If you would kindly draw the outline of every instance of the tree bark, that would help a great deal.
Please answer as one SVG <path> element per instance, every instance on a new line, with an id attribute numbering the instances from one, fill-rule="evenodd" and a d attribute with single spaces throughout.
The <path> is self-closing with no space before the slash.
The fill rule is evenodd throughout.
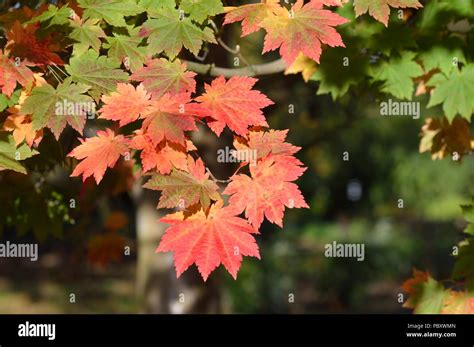
<path id="1" fill-rule="evenodd" d="M 134 193 L 137 208 L 136 213 L 137 243 L 137 270 L 136 287 L 138 296 L 143 306 L 143 313 L 172 313 L 176 314 L 187 313 L 222 313 L 221 295 L 217 282 L 217 276 L 212 276 L 207 282 L 203 281 L 195 267 L 191 267 L 177 279 L 171 253 L 156 253 L 155 251 L 166 228 L 166 224 L 157 221 L 163 214 L 156 209 L 157 194 L 142 189 L 138 181 Z"/>

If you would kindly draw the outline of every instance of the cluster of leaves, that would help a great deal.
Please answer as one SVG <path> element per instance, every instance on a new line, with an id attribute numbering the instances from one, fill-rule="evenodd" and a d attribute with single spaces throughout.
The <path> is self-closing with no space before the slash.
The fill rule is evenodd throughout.
<path id="1" fill-rule="evenodd" d="M 455 150 L 462 154 L 470 153 L 472 144 L 468 123 L 473 110 L 474 67 L 470 62 L 473 55 L 471 26 L 458 19 L 473 17 L 472 1 L 432 0 L 423 7 L 419 0 L 330 0 L 298 0 L 292 5 L 273 0 L 234 7 L 224 7 L 220 0 L 80 0 L 63 5 L 45 5 L 33 10 L 27 8 L 15 9 L 0 17 L 0 21 L 6 30 L 6 45 L 0 52 L 0 111 L 4 117 L 0 139 L 0 168 L 26 173 L 26 168 L 21 162 L 35 155 L 43 138 L 51 132 L 58 141 L 67 125 L 83 136 L 87 120 L 98 107 L 98 118 L 110 123 L 91 137 L 86 138 L 67 155 L 80 161 L 70 175 L 94 178 L 99 185 L 107 170 L 124 160 L 136 163 L 140 173 L 152 176 L 144 187 L 161 191 L 158 208 L 175 208 L 181 210 L 162 218 L 169 226 L 157 250 L 173 252 L 178 276 L 195 263 L 204 279 L 221 263 L 235 279 L 243 256 L 261 257 L 254 237 L 264 219 L 282 227 L 285 208 L 308 208 L 295 182 L 306 169 L 294 155 L 300 149 L 286 142 L 287 131 L 267 130 L 268 125 L 262 110 L 274 102 L 253 87 L 258 79 L 242 76 L 218 77 L 201 87 L 183 57 L 200 54 L 205 46 L 219 42 L 214 17 L 222 15 L 223 26 L 241 22 L 242 37 L 263 29 L 265 36 L 262 53 L 278 50 L 286 66 L 286 73 L 302 72 L 304 79 L 319 82 L 318 94 L 331 94 L 334 99 L 344 97 L 352 86 L 362 86 L 399 99 L 411 100 L 413 95 L 430 94 L 428 107 L 441 105 L 446 119 L 427 119 L 420 151 L 431 151 L 434 158 L 441 158 Z M 236 172 L 225 182 L 215 179 L 198 154 L 191 135 L 206 124 L 219 138 L 226 127 L 233 133 L 236 152 L 256 153 L 254 161 L 244 160 Z M 367 13 L 373 18 L 354 19 Z"/>
<path id="2" fill-rule="evenodd" d="M 432 116 L 436 116 L 434 123 L 428 119 L 425 129 L 435 126 L 445 128 L 454 127 L 458 132 L 460 122 L 455 120 L 460 117 L 470 123 L 474 105 L 471 95 L 474 91 L 473 38 L 472 20 L 474 11 L 474 3 L 470 1 L 451 1 L 443 0 L 427 1 L 423 9 L 421 1 L 408 0 L 402 1 L 354 1 L 355 16 L 367 11 L 388 28 L 370 20 L 352 21 L 350 25 L 343 25 L 339 31 L 347 47 L 328 47 L 322 55 L 319 65 L 303 56 L 298 57 L 287 73 L 302 72 L 305 80 L 318 82 L 317 95 L 330 94 L 334 100 L 342 100 L 350 92 L 352 96 L 368 91 L 377 95 L 379 99 L 390 97 L 401 100 L 411 100 L 415 97 L 428 108 L 432 108 Z M 438 141 L 431 142 L 432 132 L 420 143 L 420 151 L 430 151 L 436 159 L 455 154 L 458 157 L 471 152 L 470 141 L 464 141 L 460 149 L 460 143 L 448 136 L 442 141 L 446 143 L 444 149 L 451 152 L 438 155 L 439 149 Z M 337 10 L 341 15 L 349 19 L 354 19 L 351 3 Z M 389 11 L 389 6 L 405 10 Z M 424 104 L 422 95 L 427 95 L 428 102 Z M 422 136 L 427 135 L 422 129 Z M 440 118 L 446 117 L 447 122 Z"/>
<path id="3" fill-rule="evenodd" d="M 434 314 L 438 313 L 447 314 L 470 314 L 474 313 L 474 270 L 472 265 L 474 258 L 474 204 L 461 206 L 467 225 L 464 232 L 470 236 L 458 244 L 453 254 L 456 258 L 451 279 L 447 281 L 446 285 L 441 282 L 436 280 L 427 272 L 416 270 L 413 271 L 413 277 L 405 282 L 402 286 L 403 290 L 409 294 L 408 300 L 404 303 L 404 307 L 412 308 L 415 313 L 425 314 L 423 313 Z"/>
<path id="4" fill-rule="evenodd" d="M 308 207 L 298 187 L 293 183 L 306 169 L 293 155 L 300 149 L 285 142 L 287 132 L 269 130 L 262 109 L 274 103 L 254 88 L 257 79 L 240 76 L 229 78 L 219 77 L 204 86 L 204 91 L 198 96 L 195 76 L 177 56 L 185 49 L 194 54 L 198 54 L 204 42 L 216 43 L 209 17 L 225 11 L 219 1 L 181 1 L 177 7 L 175 1 L 125 1 L 81 0 L 76 4 L 44 6 L 36 11 L 21 9 L 12 11 L 15 15 L 1 17 L 7 31 L 7 42 L 0 54 L 0 84 L 5 115 L 0 167 L 26 174 L 26 168 L 20 162 L 34 155 L 49 130 L 58 141 L 68 125 L 82 136 L 88 119 L 98 107 L 98 118 L 109 122 L 106 128 L 81 141 L 67 156 L 80 160 L 70 176 L 93 177 L 99 185 L 107 170 L 123 160 L 135 161 L 141 173 L 153 175 L 144 187 L 162 191 L 158 208 L 173 208 L 181 210 L 165 217 L 161 221 L 170 224 L 157 251 L 173 251 L 178 276 L 192 264 L 196 264 L 204 279 L 221 263 L 236 278 L 243 256 L 260 257 L 255 237 L 264 218 L 282 227 L 284 208 Z M 204 164 L 191 140 L 190 132 L 199 131 L 198 124 L 207 125 L 218 137 L 226 128 L 235 133 L 235 149 L 258 154 L 252 160 L 242 162 L 237 171 L 249 169 L 247 174 L 235 172 L 223 189 Z M 91 250 L 101 249 L 104 235 L 91 241 Z M 322 12 L 322 5 L 316 0 L 310 7 Z M 91 251 L 90 258 L 100 263 L 104 260 Z"/>

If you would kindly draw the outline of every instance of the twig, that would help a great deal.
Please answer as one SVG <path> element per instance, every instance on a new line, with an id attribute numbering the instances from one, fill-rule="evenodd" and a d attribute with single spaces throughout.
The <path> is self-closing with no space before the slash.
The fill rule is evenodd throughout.
<path id="1" fill-rule="evenodd" d="M 227 68 L 217 67 L 213 64 L 205 64 L 189 61 L 183 60 L 187 65 L 188 69 L 203 75 L 208 75 L 216 77 L 221 75 L 225 77 L 240 76 L 251 76 L 267 75 L 271 74 L 280 73 L 286 70 L 286 66 L 283 59 L 279 59 L 269 63 L 251 65 L 246 67 L 236 68 Z"/>
<path id="2" fill-rule="evenodd" d="M 206 167 L 206 171 L 210 176 L 213 180 L 213 181 L 221 183 L 227 183 L 230 181 L 228 180 L 220 180 L 215 177 L 209 169 L 209 168 Z"/>

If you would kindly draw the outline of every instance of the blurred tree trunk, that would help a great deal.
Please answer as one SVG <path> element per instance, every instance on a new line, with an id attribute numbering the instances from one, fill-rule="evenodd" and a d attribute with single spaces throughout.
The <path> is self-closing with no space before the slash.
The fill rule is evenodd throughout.
<path id="1" fill-rule="evenodd" d="M 138 181 L 134 194 L 137 208 L 136 215 L 137 241 L 137 293 L 144 306 L 144 313 L 222 313 L 221 294 L 217 284 L 218 278 L 217 274 L 213 274 L 205 283 L 194 265 L 177 279 L 173 261 L 171 253 L 154 253 L 167 226 L 157 221 L 163 214 L 156 209 L 157 201 L 157 195 L 143 189 Z"/>

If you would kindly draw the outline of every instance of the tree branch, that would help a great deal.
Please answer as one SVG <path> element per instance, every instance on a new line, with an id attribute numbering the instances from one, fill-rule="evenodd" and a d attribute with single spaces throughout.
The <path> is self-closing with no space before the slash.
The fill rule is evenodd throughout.
<path id="1" fill-rule="evenodd" d="M 205 64 L 183 60 L 187 65 L 188 69 L 197 73 L 216 77 L 221 75 L 225 77 L 240 76 L 251 76 L 265 75 L 279 73 L 285 71 L 286 67 L 285 63 L 283 59 L 279 59 L 272 62 L 268 63 L 252 65 L 246 67 L 236 68 L 227 68 L 217 67 L 212 64 Z"/>

